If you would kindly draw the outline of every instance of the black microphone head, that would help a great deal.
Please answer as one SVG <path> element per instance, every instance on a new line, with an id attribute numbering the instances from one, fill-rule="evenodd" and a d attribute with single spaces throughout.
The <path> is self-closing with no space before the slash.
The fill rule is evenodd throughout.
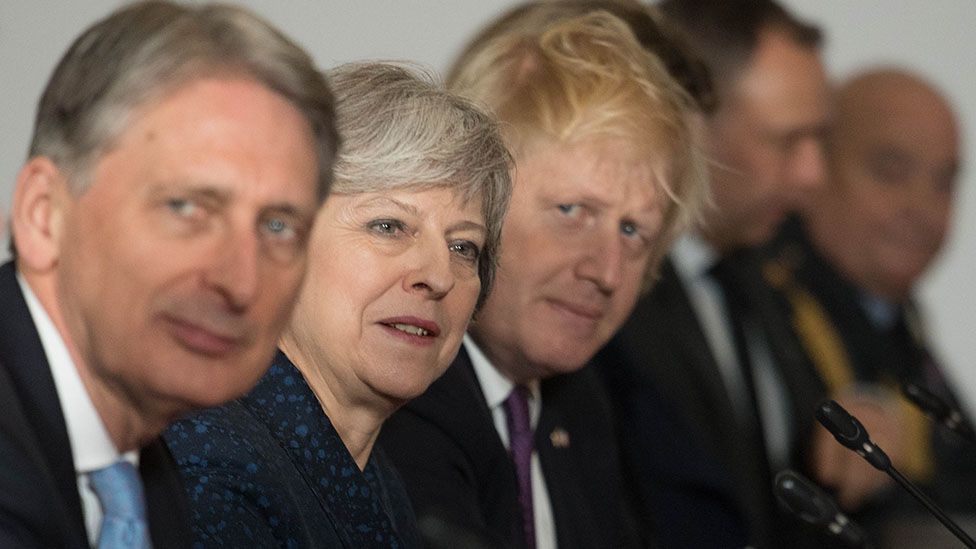
<path id="1" fill-rule="evenodd" d="M 877 469 L 885 471 L 891 466 L 890 459 L 880 448 L 871 441 L 869 435 L 863 425 L 834 400 L 826 400 L 820 404 L 815 414 L 817 420 L 844 446 L 856 452 Z"/>
<path id="2" fill-rule="evenodd" d="M 841 513 L 831 497 L 815 484 L 793 470 L 783 470 L 776 475 L 774 483 L 774 493 L 780 504 L 796 517 L 811 525 L 825 530 L 851 547 L 868 547 L 868 542 L 863 530 Z"/>
<path id="3" fill-rule="evenodd" d="M 869 436 L 861 423 L 847 412 L 840 404 L 833 400 L 826 400 L 820 404 L 815 414 L 817 419 L 840 443 L 848 448 L 856 451 L 862 449 L 864 444 L 869 442 Z"/>
<path id="4" fill-rule="evenodd" d="M 931 416 L 938 421 L 943 421 L 951 415 L 951 410 L 949 406 L 933 393 L 912 382 L 906 382 L 902 384 L 902 392 L 908 399 L 920 409 Z"/>
<path id="5" fill-rule="evenodd" d="M 836 513 L 836 508 L 825 493 L 816 486 L 800 475 L 791 470 L 784 470 L 777 474 L 774 481 L 774 492 L 779 503 L 793 514 L 805 522 L 818 526 L 826 526 Z"/>

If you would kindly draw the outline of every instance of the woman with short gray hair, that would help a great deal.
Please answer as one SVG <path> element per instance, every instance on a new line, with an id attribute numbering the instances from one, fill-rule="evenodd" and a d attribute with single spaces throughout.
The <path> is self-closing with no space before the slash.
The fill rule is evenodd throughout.
<path id="1" fill-rule="evenodd" d="M 328 74 L 336 95 L 339 132 L 343 139 L 331 195 L 318 213 L 309 246 L 309 271 L 271 368 L 253 391 L 234 403 L 187 418 L 168 430 L 167 440 L 185 476 L 193 510 L 195 538 L 201 546 L 313 547 L 420 546 L 420 541 L 406 492 L 384 454 L 374 444 L 384 420 L 406 401 L 421 394 L 451 364 L 470 319 L 491 288 L 501 228 L 510 193 L 510 159 L 494 121 L 471 103 L 434 86 L 429 78 L 399 66 L 373 63 L 342 66 Z"/>

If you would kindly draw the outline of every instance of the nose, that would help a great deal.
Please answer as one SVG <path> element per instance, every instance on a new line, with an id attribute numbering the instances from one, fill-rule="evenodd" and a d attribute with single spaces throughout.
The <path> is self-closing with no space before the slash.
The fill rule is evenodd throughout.
<path id="1" fill-rule="evenodd" d="M 581 278 L 589 281 L 596 285 L 603 294 L 610 294 L 621 284 L 624 259 L 624 251 L 619 228 L 613 226 L 613 229 L 594 234 L 584 245 L 582 257 L 577 266 L 577 275 Z"/>
<path id="2" fill-rule="evenodd" d="M 825 182 L 826 164 L 824 146 L 822 140 L 811 135 L 797 143 L 792 160 L 790 179 L 795 190 L 800 191 L 808 191 L 818 188 Z"/>
<path id="3" fill-rule="evenodd" d="M 253 230 L 243 228 L 228 233 L 224 239 L 218 239 L 217 248 L 214 252 L 214 258 L 206 275 L 207 283 L 225 297 L 231 310 L 240 310 L 245 308 L 254 300 L 258 290 L 260 251 L 260 241 Z"/>
<path id="4" fill-rule="evenodd" d="M 409 263 L 404 281 L 404 289 L 409 293 L 419 292 L 426 295 L 429 299 L 438 300 L 447 295 L 454 287 L 456 280 L 452 269 L 450 252 L 442 240 L 440 243 L 415 247 L 408 259 Z"/>

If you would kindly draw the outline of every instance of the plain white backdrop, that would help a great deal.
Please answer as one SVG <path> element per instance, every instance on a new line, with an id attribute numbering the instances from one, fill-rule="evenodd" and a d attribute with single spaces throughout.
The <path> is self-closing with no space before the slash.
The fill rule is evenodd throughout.
<path id="1" fill-rule="evenodd" d="M 828 39 L 824 54 L 831 75 L 840 79 L 862 68 L 879 64 L 908 66 L 940 86 L 955 106 L 962 122 L 964 161 L 954 228 L 944 254 L 922 285 L 921 294 L 935 346 L 951 376 L 957 381 L 971 409 L 976 411 L 976 341 L 972 327 L 976 318 L 976 177 L 967 167 L 976 156 L 976 144 L 972 138 L 976 124 L 976 43 L 971 32 L 976 21 L 976 3 L 971 0 L 783 0 L 786 4 L 824 28 Z M 321 67 L 363 59 L 412 60 L 442 72 L 466 39 L 486 21 L 516 3 L 510 0 L 241 0 L 245 4 L 272 21 L 308 49 Z M 117 0 L 0 0 L 0 213 L 7 210 L 16 174 L 25 157 L 37 99 L 56 61 L 78 32 L 122 3 Z"/>

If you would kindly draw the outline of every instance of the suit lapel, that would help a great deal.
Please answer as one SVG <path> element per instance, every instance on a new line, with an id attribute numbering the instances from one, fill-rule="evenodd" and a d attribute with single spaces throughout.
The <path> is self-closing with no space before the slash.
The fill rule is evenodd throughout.
<path id="1" fill-rule="evenodd" d="M 572 437 L 581 433 L 572 433 L 559 404 L 559 386 L 562 379 L 558 377 L 542 381 L 542 410 L 535 434 L 535 444 L 544 476 L 556 530 L 557 544 L 561 547 L 588 545 L 582 541 L 587 539 L 586 532 L 596 532 L 599 525 L 592 524 L 591 516 L 581 516 L 579 510 L 587 505 L 584 494 L 580 492 L 581 480 L 573 456 Z"/>
<path id="2" fill-rule="evenodd" d="M 750 515 L 751 537 L 755 540 L 769 540 L 773 533 L 769 518 L 773 506 L 771 492 L 762 487 L 771 486 L 764 443 L 761 438 L 756 438 L 750 443 L 743 440 L 744 432 L 722 376 L 721 371 L 703 331 L 702 325 L 685 288 L 672 265 L 668 263 L 662 279 L 650 296 L 657 301 L 647 313 L 656 316 L 656 328 L 673 342 L 672 350 L 677 355 L 669 366 L 655 368 L 665 376 L 670 370 L 676 377 L 660 387 L 678 388 L 677 394 L 686 396 L 675 402 L 678 407 L 691 411 L 688 416 L 693 423 L 708 430 L 707 440 L 712 444 L 718 443 L 721 447 L 713 448 L 734 473 L 738 480 L 736 495 L 746 513 Z M 754 437 L 761 437 L 761 433 L 749 430 Z M 662 318 L 661 311 L 667 311 L 667 318 Z M 687 395 L 702 395 L 690 400 Z"/>
<path id="3" fill-rule="evenodd" d="M 58 396 L 45 354 L 25 301 L 16 279 L 13 263 L 8 263 L 0 267 L 0 307 L 4 312 L 0 317 L 0 355 L 9 373 L 11 385 L 19 396 L 22 409 L 52 484 L 64 509 L 63 513 L 51 513 L 66 517 L 68 530 L 75 539 L 86 539 L 86 532 L 70 444 Z"/>
<path id="4" fill-rule="evenodd" d="M 520 547 L 525 544 L 521 526 L 521 511 L 518 505 L 516 472 L 510 457 L 495 427 L 494 420 L 466 349 L 462 346 L 457 357 L 445 374 L 433 384 L 423 398 L 424 408 L 417 413 L 443 425 L 453 438 L 464 446 L 473 470 L 484 476 L 478 483 L 491 493 L 480 494 L 484 501 L 495 502 L 489 515 L 483 517 L 492 532 L 506 532 L 505 543 L 511 546 Z"/>
<path id="5" fill-rule="evenodd" d="M 703 331 L 701 323 L 684 286 L 671 262 L 667 261 L 662 268 L 662 277 L 653 291 L 646 299 L 650 300 L 649 306 L 641 308 L 642 318 L 636 319 L 641 335 L 653 331 L 658 332 L 666 341 L 663 351 L 671 356 L 654 357 L 653 360 L 670 362 L 672 366 L 655 368 L 657 375 L 668 377 L 660 387 L 681 387 L 679 394 L 705 394 L 694 403 L 680 402 L 675 404 L 687 409 L 690 404 L 694 409 L 690 416 L 699 425 L 708 425 L 714 437 L 723 438 L 737 429 L 734 407 L 720 373 L 720 368 Z M 638 354 L 639 360 L 647 360 L 648 354 Z M 660 311 L 668 311 L 667 316 L 662 315 Z"/>
<path id="6" fill-rule="evenodd" d="M 147 504 L 150 532 L 154 548 L 158 549 L 188 547 L 192 538 L 189 526 L 189 514 L 185 489 L 176 464 L 162 440 L 157 439 L 141 450 L 139 467 L 140 475 L 143 481 Z"/>

